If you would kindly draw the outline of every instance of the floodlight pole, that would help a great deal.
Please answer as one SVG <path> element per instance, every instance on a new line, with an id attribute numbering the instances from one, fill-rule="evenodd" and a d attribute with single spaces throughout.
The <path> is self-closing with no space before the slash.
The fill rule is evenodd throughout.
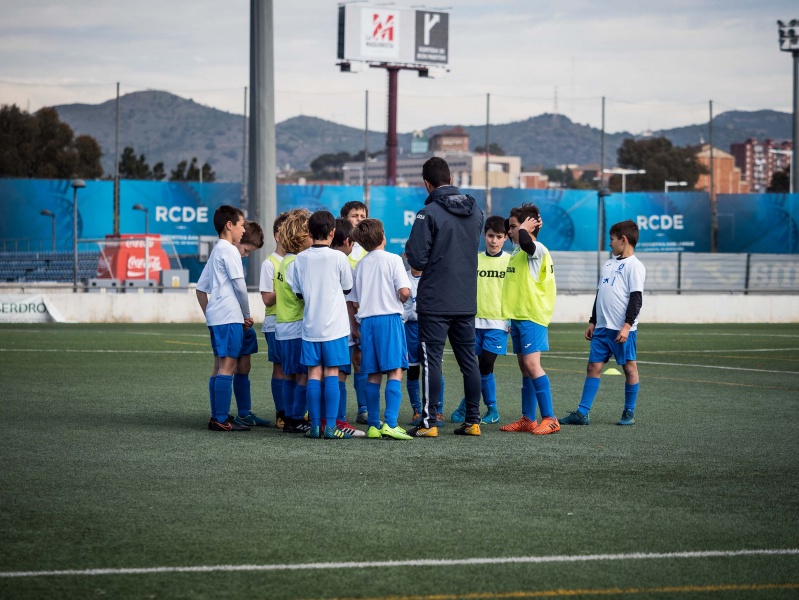
<path id="1" fill-rule="evenodd" d="M 399 67 L 393 66 L 387 66 L 388 78 L 388 129 L 386 145 L 387 156 L 386 171 L 386 185 L 391 186 L 396 185 L 397 173 L 397 150 L 398 146 L 397 133 L 397 118 L 398 100 L 397 96 L 398 88 L 398 79 Z"/>
<path id="2" fill-rule="evenodd" d="M 120 234 L 120 189 L 119 166 L 119 126 L 120 118 L 119 114 L 120 106 L 120 82 L 116 83 L 116 108 L 115 131 L 115 169 L 113 195 L 113 234 L 118 237 Z"/>
<path id="3" fill-rule="evenodd" d="M 367 208 L 367 215 L 369 210 L 369 200 L 370 194 L 369 194 L 368 171 L 368 143 L 369 121 L 369 91 L 365 90 L 365 114 L 364 137 L 364 153 L 363 176 L 364 198 L 364 203 Z"/>
<path id="4" fill-rule="evenodd" d="M 793 149 L 791 163 L 791 189 L 795 191 L 799 189 L 799 154 L 797 154 L 797 146 L 799 146 L 799 51 L 792 51 L 793 61 L 793 132 L 792 137 Z"/>
<path id="5" fill-rule="evenodd" d="M 73 291 L 77 293 L 78 281 L 78 189 L 87 187 L 84 181 L 80 179 L 76 179 L 71 182 L 71 186 L 74 190 L 73 201 Z"/>

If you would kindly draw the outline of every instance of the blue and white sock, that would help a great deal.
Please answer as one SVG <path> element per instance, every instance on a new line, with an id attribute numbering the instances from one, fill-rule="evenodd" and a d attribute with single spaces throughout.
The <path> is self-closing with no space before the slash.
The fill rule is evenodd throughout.
<path id="1" fill-rule="evenodd" d="M 541 414 L 542 420 L 545 418 L 554 418 L 551 390 L 550 382 L 547 375 L 540 376 L 532 381 L 535 389 L 535 394 Z"/>
<path id="2" fill-rule="evenodd" d="M 327 426 L 335 427 L 339 409 L 341 397 L 338 376 L 326 376 L 323 382 L 324 408 L 324 414 Z"/>
<path id="3" fill-rule="evenodd" d="M 535 390 L 532 379 L 523 376 L 521 393 L 522 401 L 522 414 L 532 421 L 536 421 L 536 413 Z"/>
<path id="4" fill-rule="evenodd" d="M 238 373 L 233 376 L 233 386 L 237 407 L 238 416 L 243 417 L 248 416 L 251 412 L 251 387 L 248 374 L 238 374 Z"/>
<path id="5" fill-rule="evenodd" d="M 216 413 L 215 408 L 215 390 L 214 392 L 215 386 L 216 376 L 211 376 L 208 383 L 209 391 L 210 404 L 211 414 L 212 418 Z"/>
<path id="6" fill-rule="evenodd" d="M 273 376 L 270 383 L 271 385 L 271 390 L 273 398 L 276 411 L 284 411 L 284 401 L 282 391 L 283 381 L 285 380 Z"/>
<path id="7" fill-rule="evenodd" d="M 297 384 L 296 380 L 290 379 L 284 379 L 282 387 L 283 404 L 284 408 L 285 416 L 292 419 L 294 416 L 293 409 Z"/>
<path id="8" fill-rule="evenodd" d="M 481 390 L 484 402 L 485 402 L 486 406 L 491 406 L 496 405 L 496 383 L 493 372 L 486 375 L 481 375 Z"/>
<path id="9" fill-rule="evenodd" d="M 396 427 L 402 398 L 401 384 L 401 380 L 388 380 L 385 389 L 385 400 L 386 404 L 385 415 L 385 419 L 388 426 L 392 428 Z"/>
<path id="10" fill-rule="evenodd" d="M 319 380 L 309 379 L 306 388 L 306 395 L 307 405 L 311 426 L 316 427 L 321 426 L 321 398 L 322 394 L 321 383 Z"/>
<path id="11" fill-rule="evenodd" d="M 214 387 L 215 407 L 214 418 L 219 422 L 223 422 L 227 420 L 231 405 L 233 390 L 233 376 L 229 375 L 223 375 L 217 374 Z"/>
<path id="12" fill-rule="evenodd" d="M 298 384 L 295 389 L 292 413 L 293 418 L 300 420 L 304 419 L 307 408 L 307 386 Z"/>
<path id="13" fill-rule="evenodd" d="M 599 378 L 586 377 L 583 388 L 582 394 L 579 405 L 576 412 L 584 416 L 588 415 L 591 409 L 596 396 L 600 388 L 601 379 Z"/>
<path id="14" fill-rule="evenodd" d="M 409 397 L 410 403 L 415 414 L 416 413 L 421 413 L 420 385 L 420 381 L 418 379 L 414 380 L 407 380 L 407 389 Z"/>
<path id="15" fill-rule="evenodd" d="M 376 383 L 367 382 L 365 386 L 366 398 L 368 414 L 368 426 L 373 426 L 379 429 L 380 427 L 380 384 Z"/>
<path id="16" fill-rule="evenodd" d="M 629 384 L 625 383 L 625 410 L 629 410 L 634 411 L 636 406 L 640 383 L 633 384 Z"/>
<path id="17" fill-rule="evenodd" d="M 345 381 L 338 381 L 339 393 L 339 405 L 338 409 L 337 420 L 342 421 L 347 421 L 347 389 Z"/>
<path id="18" fill-rule="evenodd" d="M 353 383 L 356 394 L 356 399 L 358 406 L 358 412 L 360 413 L 368 410 L 367 387 L 368 374 L 364 373 L 355 373 L 353 376 Z"/>

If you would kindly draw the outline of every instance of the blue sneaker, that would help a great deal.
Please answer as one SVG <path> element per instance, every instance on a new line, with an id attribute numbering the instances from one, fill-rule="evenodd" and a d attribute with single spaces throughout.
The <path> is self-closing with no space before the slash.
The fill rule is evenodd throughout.
<path id="1" fill-rule="evenodd" d="M 462 423 L 465 421 L 466 413 L 465 398 L 461 400 L 461 401 L 457 408 L 452 414 L 449 420 L 454 423 Z"/>
<path id="2" fill-rule="evenodd" d="M 310 426 L 308 430 L 306 431 L 305 436 L 307 438 L 317 439 L 321 439 L 322 435 L 320 426 Z"/>
<path id="3" fill-rule="evenodd" d="M 488 406 L 488 409 L 486 413 L 483 417 L 481 422 L 484 424 L 496 424 L 500 422 L 500 416 L 498 412 L 497 408 L 495 404 Z"/>
<path id="4" fill-rule="evenodd" d="M 590 425 L 590 419 L 589 414 L 583 415 L 576 411 L 568 413 L 564 418 L 558 419 L 558 422 L 562 425 Z"/>
<path id="5" fill-rule="evenodd" d="M 324 439 L 351 439 L 352 435 L 343 431 L 337 427 L 327 425 L 324 429 Z"/>
<path id="6" fill-rule="evenodd" d="M 246 425 L 252 427 L 258 426 L 263 427 L 268 427 L 271 425 L 271 421 L 256 416 L 252 411 L 249 415 L 245 416 L 241 416 L 237 415 L 234 419 L 236 422 L 242 425 Z"/>
<path id="7" fill-rule="evenodd" d="M 616 424 L 620 426 L 632 426 L 635 422 L 634 411 L 629 409 L 625 409 L 620 420 Z"/>

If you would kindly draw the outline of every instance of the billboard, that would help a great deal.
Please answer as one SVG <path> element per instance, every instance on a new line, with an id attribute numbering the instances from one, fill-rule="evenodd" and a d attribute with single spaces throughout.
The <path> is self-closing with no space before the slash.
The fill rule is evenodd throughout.
<path id="1" fill-rule="evenodd" d="M 338 40 L 338 59 L 346 61 L 358 61 L 446 67 L 448 63 L 449 13 L 438 10 L 430 10 L 358 3 L 339 5 Z"/>

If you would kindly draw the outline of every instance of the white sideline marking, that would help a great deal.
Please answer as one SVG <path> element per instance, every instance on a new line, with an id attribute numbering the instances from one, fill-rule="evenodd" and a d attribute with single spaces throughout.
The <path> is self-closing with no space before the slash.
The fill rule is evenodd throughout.
<path id="1" fill-rule="evenodd" d="M 560 562 L 585 562 L 629 560 L 703 558 L 753 556 L 799 555 L 799 549 L 763 549 L 756 550 L 676 552 L 670 553 L 643 553 L 541 556 L 461 559 L 428 559 L 397 561 L 339 562 L 251 565 L 216 565 L 200 566 L 70 570 L 52 571 L 34 571 L 0 572 L 0 578 L 11 578 L 53 576 L 84 576 L 171 573 L 198 573 L 221 572 L 262 571 L 331 570 L 369 568 L 424 567 L 435 566 L 490 565 L 499 564 L 536 564 Z"/>
<path id="2" fill-rule="evenodd" d="M 660 351 L 642 350 L 638 352 L 641 354 L 691 354 L 714 353 L 722 353 L 726 354 L 756 352 L 771 352 L 794 351 L 799 350 L 799 347 L 792 348 L 774 348 L 752 349 L 740 349 L 712 350 L 680 350 Z M 551 355 L 573 355 L 575 352 L 558 351 L 547 353 Z"/>
<path id="3" fill-rule="evenodd" d="M 112 353 L 157 354 L 203 354 L 207 355 L 209 351 L 186 351 L 146 350 L 123 350 L 83 349 L 55 349 L 51 348 L 43 349 L 32 349 L 0 348 L 0 352 L 35 352 L 40 353 L 44 352 L 67 353 Z"/>
<path id="4" fill-rule="evenodd" d="M 757 369 L 738 367 L 681 363 L 673 363 L 636 360 L 637 364 L 658 365 L 662 366 L 691 367 L 726 370 L 778 374 L 784 374 L 799 375 L 799 371 L 791 371 L 773 370 Z M 580 357 L 566 356 L 553 356 L 553 358 L 568 360 L 576 360 L 585 361 L 588 359 L 584 356 Z"/>

